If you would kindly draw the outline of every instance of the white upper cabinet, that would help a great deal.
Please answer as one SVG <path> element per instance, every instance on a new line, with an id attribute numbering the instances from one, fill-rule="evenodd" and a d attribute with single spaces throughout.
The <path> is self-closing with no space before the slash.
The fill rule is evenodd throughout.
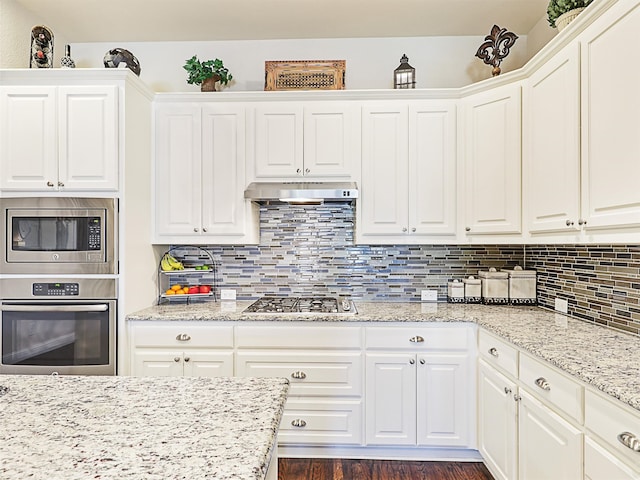
<path id="1" fill-rule="evenodd" d="M 622 227 L 636 227 L 640 226 L 640 134 L 640 65 L 631 53 L 637 43 L 640 20 L 640 5 L 638 1 L 616 3 L 588 27 L 579 38 L 581 43 L 582 111 L 582 202 L 584 227 L 590 234 L 595 230 Z"/>
<path id="2" fill-rule="evenodd" d="M 315 178 L 339 178 L 350 179 L 360 156 L 360 136 L 359 107 L 349 102 L 332 101 L 326 102 L 267 102 L 258 104 L 255 108 L 254 153 L 254 178 L 295 178 L 303 181 L 304 177 Z"/>
<path id="3" fill-rule="evenodd" d="M 450 241 L 456 232 L 456 108 L 455 101 L 424 100 L 411 102 L 368 102 L 364 104 L 362 114 L 362 178 L 358 212 L 359 218 L 358 243 L 423 243 L 427 241 Z"/>
<path id="4" fill-rule="evenodd" d="M 464 134 L 465 187 L 464 192 L 466 209 L 465 230 L 468 236 L 479 234 L 519 234 L 521 230 L 521 87 L 519 82 L 490 89 L 467 97 L 463 101 L 465 119 Z"/>
<path id="5" fill-rule="evenodd" d="M 532 233 L 557 232 L 575 233 L 579 230 L 580 212 L 580 96 L 579 47 L 576 42 L 566 47 L 534 72 L 525 82 L 523 92 L 523 151 L 525 207 L 528 231 Z"/>
<path id="6" fill-rule="evenodd" d="M 245 177 L 244 163 L 245 155 L 245 106 L 236 104 L 167 104 L 159 104 L 156 109 L 156 158 L 155 205 L 156 227 L 154 241 L 158 243 L 218 243 L 255 242 L 256 221 L 253 215 L 255 207 L 244 199 Z"/>
<path id="7" fill-rule="evenodd" d="M 0 182 L 1 190 L 48 191 L 70 192 L 79 191 L 118 191 L 118 105 L 117 86 L 5 86 L 0 88 L 0 165 L 3 173 Z"/>

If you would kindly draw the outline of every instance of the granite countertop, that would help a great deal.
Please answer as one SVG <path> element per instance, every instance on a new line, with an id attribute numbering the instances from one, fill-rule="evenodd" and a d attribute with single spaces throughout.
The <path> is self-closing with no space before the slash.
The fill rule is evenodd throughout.
<path id="1" fill-rule="evenodd" d="M 300 321 L 305 322 L 329 322 L 345 324 L 376 322 L 472 322 L 494 333 L 532 355 L 547 361 L 588 384 L 640 411 L 640 363 L 636 360 L 640 350 L 640 337 L 592 324 L 537 307 L 525 306 L 491 306 L 472 304 L 449 304 L 356 302 L 357 315 L 289 314 L 285 315 L 242 313 L 251 302 L 218 302 L 188 305 L 172 304 L 151 307 L 127 316 L 128 320 L 224 321 L 237 322 L 265 321 L 278 322 Z"/>
<path id="2" fill-rule="evenodd" d="M 54 480 L 119 479 L 160 480 L 175 479 L 262 480 L 266 476 L 289 387 L 287 379 L 218 378 L 59 376 L 35 376 L 3 375 L 0 379 L 0 477 L 4 480 L 22 480 L 26 478 Z"/>

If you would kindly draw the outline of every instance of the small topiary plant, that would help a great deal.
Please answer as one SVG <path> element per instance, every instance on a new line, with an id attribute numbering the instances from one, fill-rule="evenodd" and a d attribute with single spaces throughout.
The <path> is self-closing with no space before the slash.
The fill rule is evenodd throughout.
<path id="1" fill-rule="evenodd" d="M 554 28 L 556 27 L 555 21 L 558 17 L 567 12 L 574 9 L 578 8 L 582 8 L 587 6 L 594 0 L 550 0 L 547 10 L 548 20 L 550 26 Z"/>

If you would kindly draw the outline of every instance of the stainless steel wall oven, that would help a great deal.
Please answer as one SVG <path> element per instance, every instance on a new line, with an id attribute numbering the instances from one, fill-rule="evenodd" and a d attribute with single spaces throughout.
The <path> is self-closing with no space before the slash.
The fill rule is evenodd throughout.
<path id="1" fill-rule="evenodd" d="M 112 198 L 78 198 L 34 197 L 32 198 L 0 198 L 0 210 L 5 233 L 2 237 L 0 270 L 1 274 L 117 274 L 117 200 Z"/>
<path id="2" fill-rule="evenodd" d="M 63 374 L 115 375 L 116 369 L 117 280 L 112 278 L 62 278 L 58 281 L 46 278 L 1 278 L 0 283 L 2 298 L 0 305 L 0 373 L 23 374 L 50 374 L 55 372 Z"/>

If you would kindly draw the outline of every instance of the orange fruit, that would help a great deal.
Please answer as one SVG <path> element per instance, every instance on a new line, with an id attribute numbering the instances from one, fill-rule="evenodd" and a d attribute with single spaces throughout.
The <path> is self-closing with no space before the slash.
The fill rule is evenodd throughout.
<path id="1" fill-rule="evenodd" d="M 166 290 L 165 294 L 167 295 L 171 295 L 175 294 L 175 291 L 173 289 L 170 289 Z"/>
<path id="2" fill-rule="evenodd" d="M 182 286 L 177 284 L 171 287 L 172 290 L 177 292 L 177 291 L 182 289 Z"/>

